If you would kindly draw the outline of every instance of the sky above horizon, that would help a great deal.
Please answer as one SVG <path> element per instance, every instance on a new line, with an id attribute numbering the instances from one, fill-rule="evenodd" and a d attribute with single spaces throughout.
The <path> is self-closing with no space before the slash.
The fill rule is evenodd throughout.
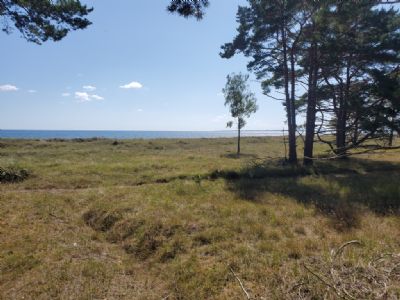
<path id="1" fill-rule="evenodd" d="M 48 42 L 40 46 L 25 41 L 17 30 L 12 35 L 0 34 L 3 56 L 0 75 L 0 129 L 95 130 L 223 130 L 230 119 L 228 108 L 224 106 L 224 98 L 221 91 L 225 84 L 227 74 L 234 72 L 246 72 L 247 59 L 240 55 L 229 60 L 220 58 L 219 54 L 221 45 L 232 40 L 236 33 L 236 12 L 239 4 L 245 4 L 244 0 L 228 0 L 212 1 L 204 20 L 199 22 L 169 14 L 166 10 L 167 1 L 126 0 L 106 1 L 87 0 L 82 2 L 95 8 L 89 17 L 93 23 L 87 30 L 72 32 L 61 42 Z M 284 127 L 285 113 L 281 102 L 270 99 L 261 94 L 259 83 L 253 80 L 251 86 L 258 99 L 259 111 L 249 119 L 245 129 L 253 130 L 280 129 Z"/>

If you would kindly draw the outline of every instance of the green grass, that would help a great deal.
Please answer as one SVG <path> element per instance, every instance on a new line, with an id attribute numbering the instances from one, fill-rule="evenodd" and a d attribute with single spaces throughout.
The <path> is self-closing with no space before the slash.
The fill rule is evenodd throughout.
<path id="1" fill-rule="evenodd" d="M 335 266 L 338 275 L 344 267 L 358 266 L 358 272 L 370 273 L 367 263 L 383 253 L 400 254 L 400 187 L 398 180 L 400 173 L 400 152 L 370 154 L 342 161 L 318 161 L 313 168 L 293 167 L 282 164 L 283 148 L 280 138 L 244 138 L 242 157 L 234 156 L 235 139 L 161 140 L 143 140 L 121 141 L 115 146 L 111 140 L 41 141 L 0 140 L 0 167 L 9 170 L 28 170 L 29 177 L 21 182 L 0 184 L 0 299 L 244 299 L 244 294 L 231 268 L 254 299 L 300 299 L 335 299 L 339 296 L 309 272 L 304 264 L 326 278 L 323 266 L 329 265 L 331 251 L 349 240 L 360 240 L 361 246 L 347 246 L 340 261 Z M 400 298 L 400 270 L 393 259 L 393 269 L 386 279 L 388 300 Z M 360 294 L 347 287 L 356 298 L 375 299 L 374 293 Z M 324 148 L 318 144 L 316 152 L 323 154 Z M 378 283 L 374 291 L 381 291 Z"/>

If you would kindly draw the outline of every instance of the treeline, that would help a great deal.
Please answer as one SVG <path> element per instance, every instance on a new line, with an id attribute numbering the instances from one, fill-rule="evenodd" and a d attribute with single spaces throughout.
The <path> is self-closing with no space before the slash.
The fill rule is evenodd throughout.
<path id="1" fill-rule="evenodd" d="M 353 148 L 370 146 L 365 143 L 369 140 L 374 140 L 374 147 L 390 147 L 394 131 L 400 132 L 400 55 L 400 16 L 397 10 L 391 6 L 383 5 L 381 1 L 348 1 L 248 0 L 248 6 L 239 7 L 237 15 L 238 33 L 233 42 L 223 45 L 221 56 L 228 59 L 239 52 L 252 59 L 247 66 L 262 82 L 263 93 L 272 97 L 271 90 L 280 95 L 286 109 L 289 137 L 289 162 L 297 163 L 297 152 L 296 141 L 299 130 L 296 117 L 303 112 L 306 118 L 304 146 L 304 164 L 313 164 L 313 147 L 316 140 L 326 143 L 338 157 L 343 157 Z"/>
<path id="2" fill-rule="evenodd" d="M 319 141 L 327 144 L 336 156 L 345 157 L 353 148 L 391 148 L 394 134 L 400 132 L 400 58 L 399 54 L 400 40 L 400 15 L 393 5 L 400 1 L 357 0 L 349 1 L 325 0 L 248 0 L 248 5 L 239 7 L 237 15 L 238 33 L 233 42 L 225 44 L 222 48 L 221 57 L 230 58 L 239 52 L 250 58 L 248 69 L 253 72 L 262 83 L 263 92 L 274 99 L 282 100 L 286 109 L 289 138 L 289 161 L 297 164 L 297 138 L 303 126 L 298 126 L 296 116 L 304 113 L 306 121 L 304 131 L 304 164 L 312 164 L 314 143 Z M 173 0 L 168 8 L 185 16 L 193 15 L 200 19 L 203 15 L 204 10 L 209 4 L 209 0 Z M 367 142 L 373 140 L 373 145 Z"/>

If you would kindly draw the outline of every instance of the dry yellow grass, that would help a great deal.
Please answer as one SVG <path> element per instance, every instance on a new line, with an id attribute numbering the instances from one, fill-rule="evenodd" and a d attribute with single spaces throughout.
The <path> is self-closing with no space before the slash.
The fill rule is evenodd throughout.
<path id="1" fill-rule="evenodd" d="M 331 251 L 349 240 L 358 240 L 362 244 L 345 247 L 339 261 L 335 260 L 335 272 L 345 279 L 338 270 L 368 270 L 368 263 L 381 254 L 400 254 L 400 221 L 399 152 L 364 156 L 342 162 L 322 162 L 312 169 L 294 168 L 281 165 L 276 159 L 283 154 L 283 146 L 278 138 L 244 138 L 243 155 L 240 159 L 234 157 L 234 139 L 123 141 L 114 146 L 110 140 L 72 141 L 24 141 L 2 140 L 0 150 L 0 166 L 27 169 L 31 174 L 27 180 L 12 184 L 0 184 L 0 299 L 244 299 L 245 295 L 232 269 L 253 299 L 336 299 L 345 292 L 330 288 L 306 269 L 304 265 L 331 282 L 324 268 L 331 262 Z M 385 267 L 394 269 L 374 291 L 389 299 L 400 299 L 400 270 L 394 255 L 392 262 L 386 258 Z M 350 294 L 361 297 L 357 290 L 349 290 Z M 377 296 L 371 292 L 364 297 L 373 299 Z"/>

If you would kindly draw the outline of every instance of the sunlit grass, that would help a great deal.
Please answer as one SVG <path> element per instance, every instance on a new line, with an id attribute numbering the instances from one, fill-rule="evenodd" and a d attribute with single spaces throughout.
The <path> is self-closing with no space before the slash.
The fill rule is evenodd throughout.
<path id="1" fill-rule="evenodd" d="M 318 259 L 328 259 L 331 250 L 350 240 L 360 240 L 363 246 L 346 249 L 350 261 L 371 257 L 377 253 L 398 253 L 400 249 L 400 228 L 399 152 L 364 156 L 340 162 L 321 161 L 312 169 L 282 165 L 283 145 L 280 138 L 244 138 L 242 157 L 235 158 L 235 139 L 124 141 L 115 146 L 111 140 L 96 140 L 80 142 L 64 141 L 1 141 L 0 166 L 29 169 L 30 175 L 24 182 L 0 184 L 0 298 L 9 299 L 100 299 L 227 299 L 243 299 L 243 292 L 231 269 L 238 275 L 251 295 L 257 299 L 297 299 L 288 291 L 308 276 L 303 264 Z M 308 298 L 320 299 L 327 288 L 320 284 L 313 284 Z M 391 294 L 400 297 L 398 282 L 389 286 Z"/>

